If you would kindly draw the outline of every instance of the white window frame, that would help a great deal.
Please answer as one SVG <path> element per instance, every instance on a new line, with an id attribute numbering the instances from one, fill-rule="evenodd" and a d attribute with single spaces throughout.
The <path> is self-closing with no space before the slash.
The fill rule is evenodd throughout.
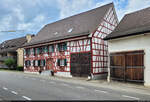
<path id="1" fill-rule="evenodd" d="M 60 59 L 60 66 L 65 66 L 65 60 L 64 59 Z"/>

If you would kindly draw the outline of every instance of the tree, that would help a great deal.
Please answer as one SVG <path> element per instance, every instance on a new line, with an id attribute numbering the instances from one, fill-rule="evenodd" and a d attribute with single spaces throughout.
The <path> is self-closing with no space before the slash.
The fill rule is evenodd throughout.
<path id="1" fill-rule="evenodd" d="M 15 62 L 17 61 L 13 60 L 15 59 L 9 58 L 4 61 L 5 65 L 7 65 L 10 70 L 12 66 L 14 67 L 16 63 Z"/>

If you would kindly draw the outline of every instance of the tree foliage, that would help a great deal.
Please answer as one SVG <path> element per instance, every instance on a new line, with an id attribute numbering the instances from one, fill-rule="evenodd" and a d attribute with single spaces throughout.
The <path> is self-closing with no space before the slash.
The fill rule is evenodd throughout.
<path id="1" fill-rule="evenodd" d="M 7 65 L 9 69 L 13 66 L 15 66 L 16 62 L 14 59 L 10 58 L 9 58 L 4 61 L 5 65 Z"/>

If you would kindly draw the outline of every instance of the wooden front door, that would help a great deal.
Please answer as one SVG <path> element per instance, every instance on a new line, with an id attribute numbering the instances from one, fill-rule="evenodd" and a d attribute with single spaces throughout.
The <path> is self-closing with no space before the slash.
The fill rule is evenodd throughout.
<path id="1" fill-rule="evenodd" d="M 143 82 L 144 80 L 144 51 L 133 51 L 131 52 L 125 52 L 115 53 L 111 53 L 110 58 L 111 78 L 113 79 L 117 79 L 126 81 L 130 81 Z"/>
<path id="2" fill-rule="evenodd" d="M 90 74 L 91 64 L 91 54 L 89 53 L 75 53 L 71 54 L 71 63 L 70 61 L 71 65 L 71 75 L 79 77 L 86 77 Z"/>
<path id="3" fill-rule="evenodd" d="M 53 60 L 53 58 L 49 58 L 48 60 L 47 58 L 46 66 L 46 70 L 53 70 L 54 65 Z"/>

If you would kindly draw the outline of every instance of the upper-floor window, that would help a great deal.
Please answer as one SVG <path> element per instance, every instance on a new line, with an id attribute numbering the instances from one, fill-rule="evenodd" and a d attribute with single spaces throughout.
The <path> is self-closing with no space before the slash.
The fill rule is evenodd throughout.
<path id="1" fill-rule="evenodd" d="M 32 52 L 34 56 L 36 53 L 36 48 L 33 48 Z"/>
<path id="2" fill-rule="evenodd" d="M 48 46 L 45 46 L 43 50 L 44 50 L 44 53 L 47 53 L 48 51 Z"/>
<path id="3" fill-rule="evenodd" d="M 40 48 L 36 48 L 36 51 L 35 51 L 37 55 L 40 54 Z"/>
<path id="4" fill-rule="evenodd" d="M 30 49 L 28 48 L 24 50 L 24 55 L 30 55 Z"/>
<path id="5" fill-rule="evenodd" d="M 49 52 L 54 52 L 54 45 L 50 45 L 49 48 Z"/>
<path id="6" fill-rule="evenodd" d="M 58 44 L 58 51 L 66 51 L 67 49 L 67 43 L 62 43 Z"/>
<path id="7" fill-rule="evenodd" d="M 59 66 L 67 66 L 67 60 L 65 59 L 58 59 L 57 64 Z"/>

